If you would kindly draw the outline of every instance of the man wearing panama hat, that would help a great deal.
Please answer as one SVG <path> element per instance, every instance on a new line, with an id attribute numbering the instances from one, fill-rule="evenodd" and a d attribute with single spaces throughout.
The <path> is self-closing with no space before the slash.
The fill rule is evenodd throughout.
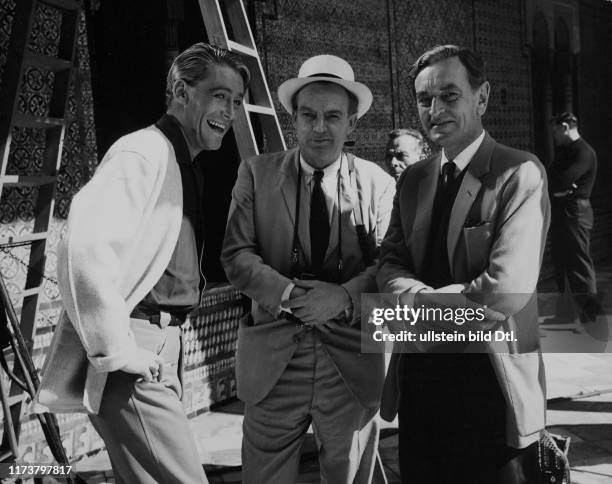
<path id="1" fill-rule="evenodd" d="M 374 268 L 378 246 L 387 229 L 394 193 L 394 180 L 373 163 L 343 152 L 343 144 L 372 103 L 372 94 L 366 86 L 354 81 L 353 70 L 345 60 L 329 55 L 319 55 L 304 61 L 297 77 L 284 82 L 278 89 L 279 101 L 292 116 L 299 146 L 286 151 L 254 157 L 241 163 L 233 193 L 222 258 L 229 281 L 253 300 L 251 314 L 239 329 L 237 356 L 238 396 L 246 403 L 243 444 L 243 478 L 245 483 L 287 483 L 296 482 L 301 444 L 311 423 L 317 439 L 322 481 L 337 484 L 370 481 L 379 432 L 375 422 L 384 375 L 384 355 L 360 353 L 360 293 L 376 291 Z"/>

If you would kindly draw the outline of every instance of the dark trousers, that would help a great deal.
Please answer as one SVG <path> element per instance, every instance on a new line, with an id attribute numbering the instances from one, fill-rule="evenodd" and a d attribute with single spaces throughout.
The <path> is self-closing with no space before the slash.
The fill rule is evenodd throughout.
<path id="1" fill-rule="evenodd" d="M 401 483 L 406 484 L 527 484 L 537 482 L 537 444 L 521 449 L 514 449 L 505 445 L 505 403 L 488 356 L 481 354 L 461 355 L 457 354 L 403 355 L 401 366 L 401 396 L 399 414 L 399 448 Z"/>
<path id="2" fill-rule="evenodd" d="M 596 278 L 594 267 L 590 254 L 590 233 L 593 226 L 593 213 L 589 200 L 564 197 L 560 198 L 552 197 L 552 215 L 550 231 L 551 252 L 555 269 L 555 276 L 558 288 L 562 294 L 568 288 L 576 304 L 582 322 L 593 320 L 600 311 L 597 295 Z M 566 288 L 566 279 L 569 286 Z"/>

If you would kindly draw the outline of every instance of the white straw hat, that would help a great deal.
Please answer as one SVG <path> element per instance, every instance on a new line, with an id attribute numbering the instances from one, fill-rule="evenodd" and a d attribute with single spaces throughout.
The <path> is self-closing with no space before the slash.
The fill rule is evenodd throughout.
<path id="1" fill-rule="evenodd" d="M 357 113 L 358 117 L 362 117 L 369 109 L 372 103 L 373 96 L 369 88 L 363 84 L 354 81 L 354 73 L 352 68 L 344 59 L 331 55 L 319 55 L 307 59 L 302 65 L 299 71 L 297 78 L 292 78 L 282 83 L 278 89 L 278 94 L 279 100 L 283 106 L 289 113 L 293 112 L 291 101 L 296 92 L 310 83 L 323 81 L 338 84 L 356 96 L 358 102 Z"/>

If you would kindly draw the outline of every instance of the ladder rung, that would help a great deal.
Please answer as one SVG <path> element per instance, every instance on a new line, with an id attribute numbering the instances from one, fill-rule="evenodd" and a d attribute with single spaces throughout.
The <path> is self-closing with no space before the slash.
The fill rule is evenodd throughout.
<path id="1" fill-rule="evenodd" d="M 70 69 L 72 65 L 70 61 L 56 57 L 47 56 L 28 51 L 25 56 L 25 61 L 26 65 L 40 68 L 44 70 L 56 72 Z"/>
<path id="2" fill-rule="evenodd" d="M 39 2 L 59 9 L 66 10 L 78 10 L 80 7 L 79 3 L 73 0 L 39 0 Z"/>
<path id="3" fill-rule="evenodd" d="M 45 231 L 45 232 L 30 233 L 25 235 L 11 236 L 4 238 L 0 239 L 0 246 L 18 244 L 26 242 L 32 242 L 48 238 L 49 233 Z"/>
<path id="4" fill-rule="evenodd" d="M 228 50 L 252 57 L 259 58 L 256 50 L 252 48 L 228 39 Z"/>
<path id="5" fill-rule="evenodd" d="M 31 288 L 22 290 L 20 294 L 20 298 L 24 298 L 37 295 L 40 293 L 40 286 L 38 286 Z"/>
<path id="6" fill-rule="evenodd" d="M 21 393 L 16 395 L 10 396 L 8 396 L 8 402 L 9 406 L 12 406 L 16 404 L 20 403 L 24 400 L 25 394 L 26 393 Z"/>
<path id="7" fill-rule="evenodd" d="M 17 126 L 31 128 L 41 128 L 46 129 L 58 127 L 62 126 L 65 121 L 61 118 L 57 118 L 38 116 L 33 116 L 25 114 L 19 112 L 15 113 L 13 125 Z"/>
<path id="8" fill-rule="evenodd" d="M 7 462 L 14 461 L 18 457 L 17 456 L 13 454 L 12 450 L 8 450 L 1 453 L 0 454 L 0 462 Z"/>
<path id="9" fill-rule="evenodd" d="M 54 183 L 56 180 L 56 176 L 49 175 L 41 176 L 32 176 L 10 175 L 5 175 L 2 179 L 3 185 L 16 186 L 36 186 Z"/>
<path id="10" fill-rule="evenodd" d="M 257 105 L 245 103 L 244 105 L 245 109 L 249 112 L 267 115 L 273 116 L 275 115 L 275 111 L 273 108 Z"/>

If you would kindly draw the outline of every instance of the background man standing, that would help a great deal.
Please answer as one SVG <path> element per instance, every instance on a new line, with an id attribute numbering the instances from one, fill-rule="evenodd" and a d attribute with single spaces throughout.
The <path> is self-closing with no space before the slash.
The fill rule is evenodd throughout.
<path id="1" fill-rule="evenodd" d="M 167 113 L 154 125 L 122 137 L 109 149 L 93 177 L 73 199 L 68 220 L 68 231 L 59 246 L 58 281 L 65 309 L 53 340 L 36 401 L 38 410 L 60 412 L 88 411 L 93 424 L 105 442 L 117 483 L 207 483 L 182 403 L 181 326 L 189 312 L 200 304 L 203 221 L 200 212 L 202 182 L 199 168 L 192 160 L 203 150 L 217 150 L 230 127 L 249 81 L 249 71 L 237 55 L 200 42 L 181 53 L 174 61 L 167 76 Z"/>
<path id="2" fill-rule="evenodd" d="M 418 130 L 403 128 L 399 128 L 391 131 L 388 135 L 388 140 L 385 155 L 385 167 L 389 174 L 397 180 L 406 167 L 420 161 L 423 157 L 425 146 L 422 134 Z"/>
<path id="3" fill-rule="evenodd" d="M 577 117 L 569 112 L 565 112 L 552 119 L 551 123 L 554 142 L 556 146 L 555 157 L 548 171 L 552 213 L 551 228 L 551 250 L 559 293 L 566 291 L 567 284 L 575 302 L 581 322 L 586 323 L 594 321 L 601 308 L 597 299 L 596 276 L 590 253 L 590 236 L 593 225 L 593 212 L 590 202 L 590 198 L 597 171 L 597 157 L 595 151 L 579 134 Z M 557 317 L 566 316 L 558 311 Z"/>
<path id="4" fill-rule="evenodd" d="M 237 395 L 246 402 L 243 429 L 243 478 L 245 483 L 289 483 L 296 482 L 302 441 L 311 422 L 317 438 L 322 482 L 341 484 L 370 482 L 379 433 L 375 420 L 384 376 L 383 354 L 360 354 L 360 293 L 377 291 L 374 273 L 377 248 L 388 226 L 395 183 L 379 166 L 343 152 L 343 144 L 372 103 L 372 94 L 366 86 L 355 81 L 351 66 L 336 56 L 322 55 L 310 58 L 301 66 L 298 77 L 281 84 L 277 93 L 284 108 L 292 114 L 299 147 L 283 152 L 263 155 L 242 162 L 234 189 L 222 257 L 229 281 L 253 300 L 251 316 L 239 328 L 237 355 Z"/>
<path id="5" fill-rule="evenodd" d="M 414 90 L 419 114 L 424 130 L 433 142 L 443 147 L 441 153 L 407 168 L 399 181 L 389 229 L 382 245 L 377 280 L 382 291 L 397 295 L 399 305 L 464 307 L 484 304 L 495 309 L 487 314 L 516 329 L 518 341 L 510 354 L 393 354 L 380 413 L 391 419 L 399 408 L 399 450 L 402 483 L 453 484 L 533 483 L 537 457 L 537 440 L 545 422 L 545 398 L 543 365 L 539 345 L 535 291 L 549 220 L 549 207 L 544 169 L 534 155 L 499 144 L 483 130 L 481 118 L 486 110 L 490 89 L 481 57 L 469 49 L 445 44 L 423 54 L 413 66 Z M 489 330 L 498 323 L 487 320 L 450 328 L 457 330 Z"/>

